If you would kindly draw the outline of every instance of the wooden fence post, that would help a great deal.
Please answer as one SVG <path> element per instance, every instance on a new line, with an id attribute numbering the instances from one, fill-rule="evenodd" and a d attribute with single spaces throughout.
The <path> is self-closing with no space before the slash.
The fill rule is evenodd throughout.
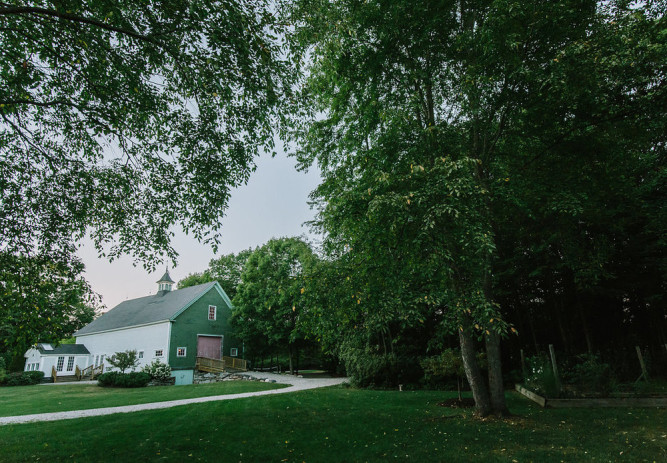
<path id="1" fill-rule="evenodd" d="M 561 382 L 560 382 L 558 370 L 556 361 L 555 352 L 552 344 L 549 344 L 549 350 L 551 358 L 553 372 L 554 374 L 557 389 L 560 393 L 561 387 Z"/>
<path id="2" fill-rule="evenodd" d="M 528 375 L 527 373 L 527 369 L 525 361 L 525 356 L 524 351 L 522 348 L 520 351 L 521 364 L 523 376 L 524 381 Z"/>
<path id="3" fill-rule="evenodd" d="M 642 372 L 642 375 L 636 380 L 638 381 L 643 376 L 646 382 L 647 381 L 648 383 L 648 374 L 646 368 L 641 351 L 640 347 L 636 345 L 636 350 L 637 354 L 640 364 Z"/>

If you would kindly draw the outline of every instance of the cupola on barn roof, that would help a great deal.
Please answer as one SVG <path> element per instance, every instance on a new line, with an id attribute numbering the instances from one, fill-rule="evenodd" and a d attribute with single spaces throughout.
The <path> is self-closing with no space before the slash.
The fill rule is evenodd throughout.
<path id="1" fill-rule="evenodd" d="M 162 296 L 166 293 L 172 291 L 172 286 L 175 282 L 171 278 L 168 272 L 168 269 L 166 269 L 165 274 L 157 282 L 159 286 L 158 291 L 158 296 Z"/>

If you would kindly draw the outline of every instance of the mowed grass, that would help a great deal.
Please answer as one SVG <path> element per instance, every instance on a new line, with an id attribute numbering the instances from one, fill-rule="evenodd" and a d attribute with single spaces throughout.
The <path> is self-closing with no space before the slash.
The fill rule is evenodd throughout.
<path id="1" fill-rule="evenodd" d="M 0 416 L 12 416 L 117 406 L 221 395 L 260 391 L 285 387 L 285 385 L 252 381 L 228 381 L 216 383 L 178 386 L 159 386 L 129 389 L 117 388 L 105 388 L 92 384 L 83 384 L 71 383 L 56 385 L 42 385 L 0 388 Z"/>
<path id="2" fill-rule="evenodd" d="M 0 450 L 3 461 L 120 461 L 327 462 L 398 461 L 431 462 L 482 461 L 513 462 L 667 461 L 667 411 L 659 409 L 542 409 L 512 392 L 508 393 L 509 406 L 516 416 L 503 420 L 474 418 L 470 412 L 438 406 L 438 402 L 456 394 L 431 391 L 402 392 L 361 390 L 334 387 L 279 395 L 184 406 L 161 410 L 64 421 L 6 426 L 0 427 Z"/>

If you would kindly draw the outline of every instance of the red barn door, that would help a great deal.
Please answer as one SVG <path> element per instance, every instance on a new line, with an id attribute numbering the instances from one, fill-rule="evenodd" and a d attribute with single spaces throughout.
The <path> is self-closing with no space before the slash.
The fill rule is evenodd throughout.
<path id="1" fill-rule="evenodd" d="M 214 359 L 221 359 L 221 345 L 222 337 L 216 336 L 202 336 L 198 336 L 197 351 L 197 357 L 204 357 Z"/>

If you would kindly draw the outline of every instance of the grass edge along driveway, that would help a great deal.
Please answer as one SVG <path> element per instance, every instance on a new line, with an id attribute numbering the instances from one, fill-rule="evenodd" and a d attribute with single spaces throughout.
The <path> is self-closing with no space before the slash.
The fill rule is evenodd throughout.
<path id="1" fill-rule="evenodd" d="M 103 388 L 93 384 L 84 384 L 72 383 L 57 385 L 45 385 L 6 387 L 0 388 L 0 417 L 18 416 L 79 410 L 85 410 L 179 400 L 272 390 L 287 387 L 283 384 L 269 383 L 255 381 L 227 381 L 218 383 L 178 386 L 156 386 L 141 388 Z"/>

